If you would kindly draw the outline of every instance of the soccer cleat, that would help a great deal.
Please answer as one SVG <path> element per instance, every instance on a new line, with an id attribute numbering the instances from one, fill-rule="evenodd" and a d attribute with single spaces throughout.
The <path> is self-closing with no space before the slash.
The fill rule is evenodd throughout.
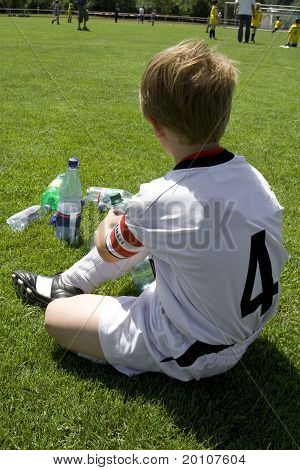
<path id="1" fill-rule="evenodd" d="M 78 31 L 82 31 L 82 28 L 80 27 L 77 28 Z"/>
<path id="2" fill-rule="evenodd" d="M 52 277 L 37 275 L 20 270 L 12 272 L 13 285 L 17 295 L 20 298 L 26 303 L 46 307 L 52 300 L 65 297 L 70 297 L 82 294 L 84 293 L 81 289 L 65 284 L 62 280 L 62 276 L 58 274 Z"/>
<path id="3" fill-rule="evenodd" d="M 89 31 L 90 33 L 90 31 L 87 27 L 83 27 L 83 31 Z"/>

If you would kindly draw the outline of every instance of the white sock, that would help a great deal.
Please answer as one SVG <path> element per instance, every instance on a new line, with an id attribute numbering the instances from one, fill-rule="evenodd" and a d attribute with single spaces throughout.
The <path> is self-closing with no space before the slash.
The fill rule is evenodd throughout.
<path id="1" fill-rule="evenodd" d="M 99 254 L 95 246 L 88 254 L 63 273 L 62 274 L 62 279 L 64 283 L 81 289 L 85 293 L 90 293 L 102 283 L 105 281 L 120 278 L 134 266 L 145 258 L 149 254 L 148 249 L 135 255 L 130 258 L 123 259 L 115 263 L 109 263 L 104 261 Z"/>

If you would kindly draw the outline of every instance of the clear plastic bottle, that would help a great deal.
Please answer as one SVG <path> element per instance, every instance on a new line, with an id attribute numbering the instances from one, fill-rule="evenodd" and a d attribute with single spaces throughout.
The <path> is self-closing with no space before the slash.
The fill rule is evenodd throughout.
<path id="1" fill-rule="evenodd" d="M 115 191 L 114 193 L 111 193 L 110 198 L 111 207 L 115 215 L 120 215 L 124 213 L 126 209 L 126 204 L 121 195 L 119 192 Z"/>
<path id="2" fill-rule="evenodd" d="M 41 218 L 50 212 L 50 205 L 46 205 L 42 206 L 38 205 L 34 205 L 23 210 L 15 214 L 6 220 L 7 224 L 14 230 L 17 231 L 21 231 L 25 229 L 28 225 L 37 220 Z"/>
<path id="3" fill-rule="evenodd" d="M 60 198 L 60 191 L 61 185 L 65 176 L 65 173 L 58 175 L 48 186 L 43 193 L 41 199 L 41 205 L 43 206 L 47 204 L 50 205 L 52 210 L 56 211 Z"/>
<path id="4" fill-rule="evenodd" d="M 111 206 L 110 201 L 110 196 L 118 192 L 126 203 L 132 197 L 132 193 L 128 191 L 120 189 L 111 188 L 91 187 L 87 187 L 86 198 L 89 201 L 97 202 L 99 210 L 109 210 Z"/>
<path id="5" fill-rule="evenodd" d="M 137 288 L 138 288 L 139 292 L 142 292 L 149 287 L 149 286 L 155 279 L 155 275 L 154 277 L 152 266 L 150 262 L 149 257 L 146 257 L 145 259 L 133 267 L 130 272 L 134 283 Z"/>
<path id="6" fill-rule="evenodd" d="M 60 189 L 60 201 L 57 208 L 56 227 L 56 236 L 60 239 L 69 242 L 70 244 L 74 244 L 78 242 L 81 217 L 81 199 L 82 191 L 78 172 L 79 158 L 73 157 L 68 160 L 68 169 Z"/>

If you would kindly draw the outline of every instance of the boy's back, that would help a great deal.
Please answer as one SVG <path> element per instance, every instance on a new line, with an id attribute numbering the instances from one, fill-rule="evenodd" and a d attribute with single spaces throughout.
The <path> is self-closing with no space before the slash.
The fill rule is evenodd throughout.
<path id="1" fill-rule="evenodd" d="M 260 173 L 248 164 L 243 157 L 235 156 L 225 150 L 215 155 L 183 161 L 164 177 L 142 186 L 139 194 L 132 202 L 126 215 L 126 221 L 129 229 L 152 253 L 156 271 L 156 289 L 159 301 L 155 306 L 156 310 L 159 303 L 172 324 L 186 337 L 209 343 L 226 345 L 240 343 L 257 331 L 266 319 L 275 314 L 278 297 L 278 278 L 287 255 L 281 244 L 281 208 L 275 196 Z"/>

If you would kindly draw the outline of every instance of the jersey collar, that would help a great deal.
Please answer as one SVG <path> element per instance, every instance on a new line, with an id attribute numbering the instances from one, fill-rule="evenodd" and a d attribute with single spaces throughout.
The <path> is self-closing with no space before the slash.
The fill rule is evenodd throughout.
<path id="1" fill-rule="evenodd" d="M 192 168 L 205 167 L 209 167 L 225 163 L 233 159 L 235 154 L 233 154 L 222 147 L 215 147 L 215 148 L 208 150 L 197 152 L 193 154 L 186 157 L 177 164 L 174 168 L 174 170 L 188 169 Z"/>

